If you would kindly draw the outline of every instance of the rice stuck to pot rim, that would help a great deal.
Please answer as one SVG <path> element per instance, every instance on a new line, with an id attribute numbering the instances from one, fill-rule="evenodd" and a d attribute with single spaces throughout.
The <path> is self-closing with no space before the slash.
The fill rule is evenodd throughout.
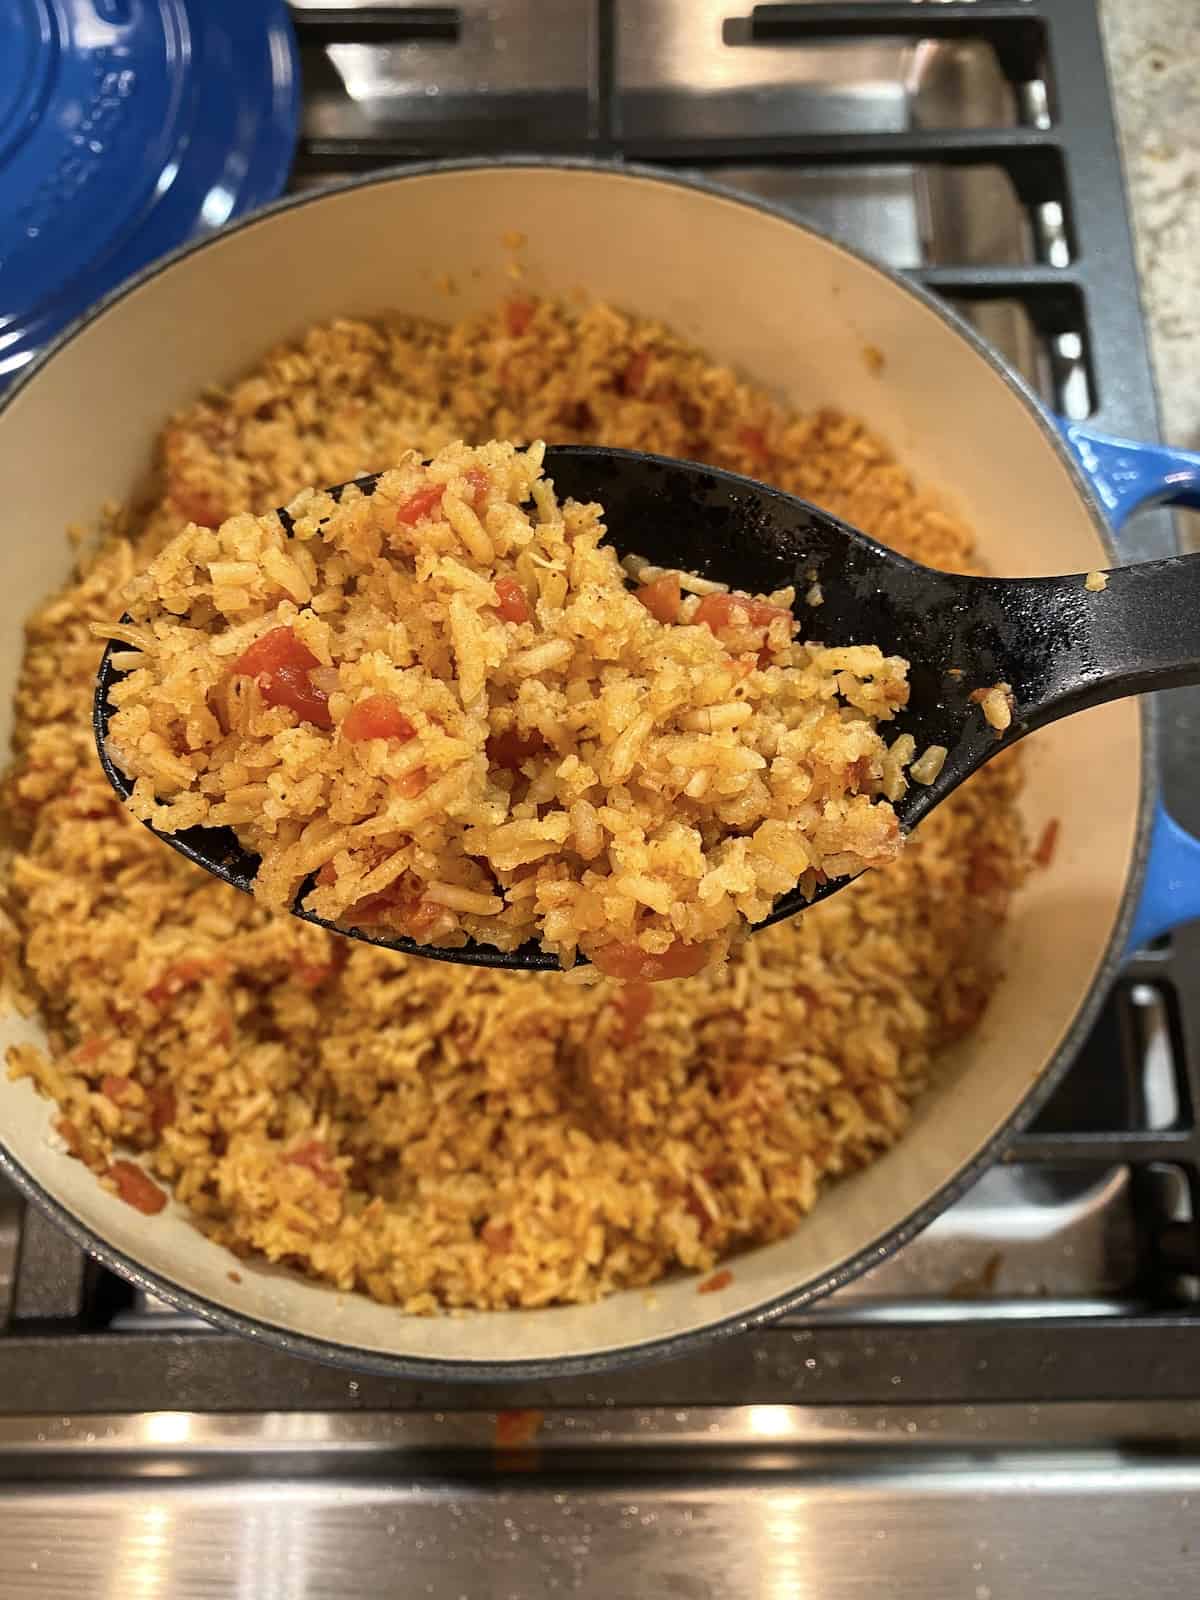
<path id="1" fill-rule="evenodd" d="M 860 421 L 826 410 L 792 413 L 661 326 L 597 304 L 580 310 L 521 298 L 450 325 L 403 317 L 326 323 L 270 351 L 229 389 L 207 393 L 164 426 L 150 500 L 113 511 L 67 583 L 30 616 L 16 700 L 15 759 L 0 788 L 0 947 L 7 990 L 45 1037 L 9 1050 L 9 1070 L 47 1096 L 64 1145 L 154 1228 L 165 1200 L 235 1256 L 271 1262 L 412 1313 L 584 1302 L 686 1271 L 736 1275 L 738 1252 L 791 1233 L 836 1179 L 869 1165 L 903 1138 L 914 1100 L 937 1078 L 940 1053 L 977 1025 L 999 976 L 997 935 L 1027 859 L 1017 810 L 1020 764 L 1003 752 L 924 820 L 895 863 L 864 876 L 807 914 L 748 939 L 724 966 L 672 984 L 574 984 L 560 974 L 509 974 L 432 962 L 345 940 L 239 894 L 169 851 L 118 802 L 96 758 L 89 717 L 100 648 L 91 626 L 111 623 L 122 591 L 190 521 L 216 528 L 241 506 L 264 515 L 313 484 L 339 484 L 414 450 L 427 460 L 459 438 L 604 443 L 706 462 L 780 485 L 928 565 L 972 571 L 971 533 L 909 475 Z"/>
<path id="2" fill-rule="evenodd" d="M 261 859 L 254 891 L 273 910 L 301 904 L 324 920 L 453 948 L 475 939 L 509 952 L 533 939 L 569 968 L 580 950 L 607 976 L 649 980 L 690 975 L 726 953 L 731 938 L 768 915 L 777 896 L 890 863 L 903 842 L 891 801 L 904 793 L 913 740 L 887 742 L 880 729 L 908 702 L 907 663 L 867 643 L 832 648 L 795 640 L 794 590 L 752 596 L 633 560 L 631 578 L 606 538 L 602 506 L 559 501 L 542 468 L 544 447 L 492 442 L 475 449 L 456 443 L 424 464 L 414 455 L 365 490 L 306 491 L 280 515 L 230 517 L 216 531 L 191 524 L 126 589 L 131 624 L 118 625 L 114 665 L 128 674 L 110 689 L 109 755 L 134 781 L 130 809 L 160 831 L 227 826 Z M 927 752 L 917 781 L 936 771 Z"/>

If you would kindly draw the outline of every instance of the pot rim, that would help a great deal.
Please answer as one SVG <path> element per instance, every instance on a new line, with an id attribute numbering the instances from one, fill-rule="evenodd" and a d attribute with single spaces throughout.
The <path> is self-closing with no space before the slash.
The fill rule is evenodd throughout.
<path id="1" fill-rule="evenodd" d="M 937 1186 L 916 1210 L 826 1273 L 744 1312 L 706 1320 L 684 1331 L 580 1355 L 496 1360 L 457 1360 L 383 1352 L 306 1333 L 226 1307 L 142 1265 L 85 1224 L 0 1142 L 0 1171 L 92 1257 L 138 1287 L 222 1329 L 296 1357 L 381 1376 L 460 1382 L 548 1379 L 613 1371 L 690 1354 L 704 1344 L 754 1329 L 825 1297 L 899 1249 L 972 1186 L 1044 1105 L 1064 1075 L 1100 1011 L 1123 957 L 1146 864 L 1157 773 L 1156 720 L 1151 702 L 1139 699 L 1142 770 L 1132 859 L 1109 944 L 1059 1046 L 1007 1118 L 968 1161 Z M 516 153 L 398 164 L 312 191 L 282 197 L 216 233 L 185 243 L 132 276 L 60 332 L 0 396 L 0 419 L 46 365 L 93 323 L 178 262 L 237 233 L 252 229 L 280 215 L 350 191 L 448 173 L 503 169 L 571 171 L 644 180 L 690 190 L 764 214 L 812 236 L 866 268 L 934 314 L 966 343 L 1022 402 L 1073 481 L 1110 563 L 1119 564 L 1120 556 L 1096 492 L 1040 399 L 956 311 L 928 290 L 779 205 L 743 193 L 690 172 L 590 157 L 547 157 Z"/>

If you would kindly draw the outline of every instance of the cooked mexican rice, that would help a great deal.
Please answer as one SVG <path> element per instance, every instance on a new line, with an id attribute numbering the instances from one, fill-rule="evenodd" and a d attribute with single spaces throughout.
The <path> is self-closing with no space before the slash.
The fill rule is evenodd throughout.
<path id="1" fill-rule="evenodd" d="M 399 318 L 318 326 L 166 423 L 147 497 L 109 512 L 72 580 L 31 618 L 17 697 L 16 762 L 6 781 L 5 968 L 11 985 L 48 1028 L 49 1049 L 15 1048 L 10 1066 L 56 1100 L 58 1135 L 111 1189 L 148 1213 L 173 1197 L 214 1240 L 413 1311 L 585 1300 L 717 1260 L 798 1227 L 829 1180 L 868 1164 L 898 1140 L 944 1046 L 977 1024 L 996 979 L 994 937 L 1024 865 L 1013 762 L 1001 755 L 929 816 L 898 858 L 802 916 L 748 940 L 723 967 L 660 986 L 459 968 L 350 943 L 233 891 L 167 850 L 113 795 L 95 757 L 88 712 L 101 647 L 91 629 L 118 616 L 122 590 L 188 522 L 215 528 L 241 508 L 264 514 L 314 484 L 338 484 L 417 452 L 426 459 L 460 439 L 610 443 L 712 462 L 800 493 L 927 564 L 969 570 L 972 536 L 857 420 L 819 409 L 795 414 L 660 327 L 597 305 L 583 311 L 520 300 L 450 326 Z"/>
<path id="2" fill-rule="evenodd" d="M 902 842 L 893 806 L 907 783 L 879 728 L 907 701 L 906 663 L 864 642 L 838 648 L 794 642 L 793 590 L 752 597 L 672 571 L 629 586 L 597 504 L 560 503 L 542 468 L 543 444 L 444 448 L 427 466 L 415 455 L 368 486 L 303 492 L 280 515 L 235 515 L 215 530 L 189 524 L 127 588 L 115 662 L 129 671 L 112 689 L 108 752 L 135 782 L 130 809 L 162 831 L 227 825 L 260 860 L 254 891 L 268 908 L 286 911 L 296 902 L 336 925 L 374 928 L 449 948 L 473 939 L 509 951 L 533 939 L 569 967 L 580 950 L 606 975 L 639 981 L 692 975 L 726 952 L 730 935 L 765 917 L 780 893 L 889 864 Z"/>

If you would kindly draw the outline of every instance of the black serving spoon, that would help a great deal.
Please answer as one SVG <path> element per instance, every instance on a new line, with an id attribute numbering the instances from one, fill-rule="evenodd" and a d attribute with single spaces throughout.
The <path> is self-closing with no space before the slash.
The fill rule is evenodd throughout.
<path id="1" fill-rule="evenodd" d="M 679 569 L 756 594 L 794 585 L 801 636 L 832 645 L 871 643 L 909 660 L 910 703 L 887 731 L 912 734 L 918 755 L 931 745 L 945 746 L 947 757 L 932 784 L 912 783 L 895 808 L 905 833 L 991 757 L 1042 725 L 1105 701 L 1200 681 L 1200 554 L 1110 570 L 1103 590 L 1087 589 L 1084 573 L 1048 578 L 1004 579 L 959 576 L 915 564 L 815 506 L 752 480 L 697 464 L 593 445 L 548 448 L 544 466 L 560 498 L 603 504 L 609 541 L 621 555 L 632 551 L 660 567 Z M 554 969 L 559 962 L 531 942 L 510 953 L 474 941 L 457 950 L 418 945 L 409 939 L 334 925 L 300 908 L 307 883 L 293 908 L 300 918 L 368 942 L 431 958 L 510 969 Z M 245 892 L 251 891 L 259 859 L 241 847 L 231 829 L 196 828 L 159 837 L 191 861 Z M 106 753 L 110 686 L 122 676 L 113 668 L 111 643 L 101 661 L 94 703 L 94 725 L 100 760 L 116 792 L 126 799 L 132 786 Z M 1011 687 L 1011 725 L 1000 735 L 985 719 L 971 692 L 1003 683 Z M 779 898 L 762 928 L 802 910 L 850 882 L 840 879 L 821 885 L 809 901 L 797 889 Z M 354 480 L 361 492 L 373 493 L 378 475 Z M 287 509 L 277 512 L 286 530 L 292 523 Z"/>

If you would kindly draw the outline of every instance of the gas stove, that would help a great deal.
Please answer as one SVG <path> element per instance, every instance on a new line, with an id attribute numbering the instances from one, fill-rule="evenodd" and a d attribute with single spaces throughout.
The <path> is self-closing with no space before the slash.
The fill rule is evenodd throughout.
<path id="1" fill-rule="evenodd" d="M 8 1190 L 0 1194 L 0 1522 L 6 1595 L 267 1595 L 608 1596 L 622 1584 L 647 1594 L 910 1595 L 932 1600 L 1188 1593 L 1194 1505 L 1200 1509 L 1200 1131 L 1200 929 L 1136 956 L 1055 1099 L 997 1167 L 918 1239 L 813 1309 L 670 1363 L 571 1380 L 454 1386 L 350 1376 L 205 1328 L 104 1272 Z M 293 188 L 310 188 L 409 159 L 518 150 L 645 161 L 701 173 L 794 210 L 946 296 L 1057 411 L 1113 432 L 1153 438 L 1157 419 L 1094 0 L 803 3 L 740 8 L 731 0 L 474 0 L 447 7 L 293 1 L 307 93 Z M 1194 700 L 1164 702 L 1164 782 L 1177 815 L 1200 826 L 1200 758 Z M 1125 544 L 1146 559 L 1172 548 L 1172 522 L 1160 512 L 1137 519 Z M 525 1447 L 497 1448 L 515 1427 Z"/>

